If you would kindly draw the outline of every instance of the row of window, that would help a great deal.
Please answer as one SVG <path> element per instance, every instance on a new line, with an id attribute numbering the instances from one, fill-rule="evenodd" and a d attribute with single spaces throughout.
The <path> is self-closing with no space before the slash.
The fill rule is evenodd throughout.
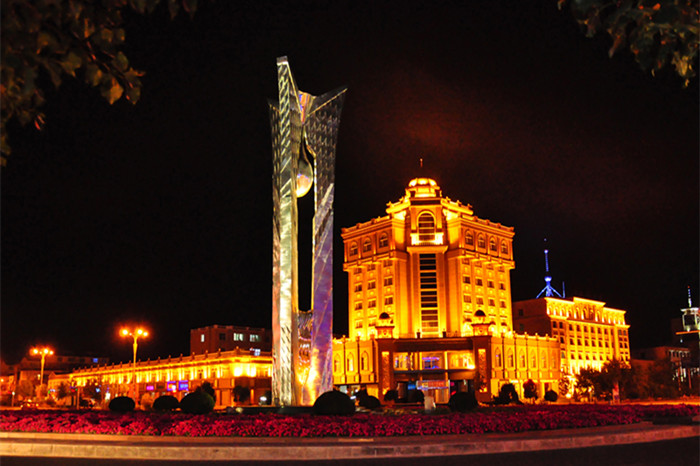
<path id="1" fill-rule="evenodd" d="M 528 368 L 527 364 L 526 355 L 524 350 L 520 350 L 518 353 L 518 368 L 522 368 L 537 369 L 537 355 L 534 351 L 530 353 L 530 364 Z M 514 358 L 514 350 L 509 348 L 506 352 L 506 367 L 510 369 L 514 368 L 515 363 Z M 501 359 L 502 356 L 500 348 L 495 348 L 494 353 L 494 366 L 501 369 L 503 362 Z M 548 364 L 547 351 L 540 351 L 540 369 L 546 369 Z M 555 358 L 553 361 L 553 369 L 556 364 Z"/>
<path id="2" fill-rule="evenodd" d="M 247 335 L 244 333 L 233 332 L 232 337 L 233 341 L 244 341 L 257 342 L 261 341 L 261 336 L 258 334 L 251 334 Z M 218 336 L 219 341 L 226 341 L 226 333 L 219 333 Z M 200 342 L 204 343 L 206 338 L 203 332 L 200 336 Z"/>
<path id="3" fill-rule="evenodd" d="M 472 282 L 471 277 L 468 275 L 463 275 L 463 283 L 466 284 L 471 284 Z M 487 287 L 490 288 L 495 288 L 495 284 L 494 281 L 489 279 L 488 281 L 487 279 Z M 482 279 L 477 277 L 475 281 L 476 286 L 483 286 L 483 281 Z M 499 283 L 499 287 L 497 287 L 501 290 L 506 290 L 505 283 Z"/>
<path id="4" fill-rule="evenodd" d="M 389 238 L 387 233 L 383 233 L 379 236 L 378 243 L 378 249 L 384 249 L 389 247 Z M 372 240 L 368 237 L 362 241 L 362 253 L 370 253 L 372 250 Z M 358 243 L 353 241 L 349 246 L 349 256 L 357 256 L 359 251 L 358 248 Z"/>
<path id="5" fill-rule="evenodd" d="M 485 234 L 481 233 L 476 237 L 476 242 L 477 248 L 486 249 L 486 239 Z M 472 231 L 466 230 L 464 235 L 466 245 L 473 246 L 474 244 L 474 235 Z M 497 253 L 499 249 L 498 247 L 498 243 L 495 237 L 491 237 L 489 240 L 489 250 L 492 252 Z M 500 252 L 503 254 L 508 254 L 508 242 L 505 240 L 500 240 Z"/>

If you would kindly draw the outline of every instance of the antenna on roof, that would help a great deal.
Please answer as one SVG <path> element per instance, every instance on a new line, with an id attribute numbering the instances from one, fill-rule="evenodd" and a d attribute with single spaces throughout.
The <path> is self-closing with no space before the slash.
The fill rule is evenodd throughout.
<path id="1" fill-rule="evenodd" d="M 545 259 L 545 288 L 540 291 L 536 298 L 540 298 L 543 294 L 546 297 L 550 297 L 557 296 L 561 298 L 562 295 L 552 287 L 551 282 L 552 278 L 549 272 L 548 254 L 549 250 L 545 247 L 544 251 Z M 545 237 L 544 241 L 546 246 L 547 239 Z"/>
<path id="2" fill-rule="evenodd" d="M 688 293 L 688 307 L 691 308 L 692 308 L 692 304 L 691 291 L 690 286 L 687 287 Z"/>

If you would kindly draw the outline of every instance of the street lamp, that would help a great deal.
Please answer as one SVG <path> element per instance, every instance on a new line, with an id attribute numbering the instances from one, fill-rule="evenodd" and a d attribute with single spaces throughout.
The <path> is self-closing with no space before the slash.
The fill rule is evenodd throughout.
<path id="1" fill-rule="evenodd" d="M 41 358 L 40 381 L 40 388 L 43 384 L 43 377 L 44 373 L 45 359 L 47 355 L 53 355 L 54 351 L 47 347 L 39 348 L 34 347 L 29 351 L 33 355 L 39 355 Z"/>
<path id="2" fill-rule="evenodd" d="M 133 330 L 133 331 L 127 328 L 122 328 L 119 334 L 123 337 L 129 337 L 129 336 L 133 338 L 133 361 L 132 380 L 134 397 L 134 401 L 138 404 L 138 389 L 136 381 L 136 363 L 137 357 L 138 337 L 148 337 L 148 332 L 141 328 L 137 328 Z"/>

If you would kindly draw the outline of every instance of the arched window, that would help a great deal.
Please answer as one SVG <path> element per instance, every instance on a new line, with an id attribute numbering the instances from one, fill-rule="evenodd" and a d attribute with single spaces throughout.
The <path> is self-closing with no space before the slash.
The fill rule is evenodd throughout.
<path id="1" fill-rule="evenodd" d="M 545 369 L 547 368 L 547 356 L 546 351 L 542 350 L 540 354 L 540 368 L 544 370 Z"/>
<path id="2" fill-rule="evenodd" d="M 363 372 L 364 371 L 368 370 L 368 362 L 369 358 L 367 352 L 363 352 L 360 359 L 360 368 Z"/>
<path id="3" fill-rule="evenodd" d="M 534 370 L 537 366 L 537 355 L 535 351 L 534 351 L 530 353 L 530 359 L 531 364 L 530 368 Z"/>
<path id="4" fill-rule="evenodd" d="M 490 250 L 494 252 L 497 252 L 497 248 L 496 241 L 494 238 L 491 238 L 490 241 Z"/>
<path id="5" fill-rule="evenodd" d="M 508 368 L 513 368 L 514 366 L 514 356 L 513 351 L 512 349 L 508 349 L 507 354 L 507 362 Z"/>
<path id="6" fill-rule="evenodd" d="M 379 242 L 379 248 L 385 248 L 389 246 L 389 242 L 388 235 L 385 233 L 384 233 L 380 235 Z"/>
<path id="7" fill-rule="evenodd" d="M 419 242 L 430 241 L 434 240 L 435 234 L 435 222 L 434 217 L 429 213 L 425 212 L 420 214 L 418 218 L 418 226 Z"/>
<path id="8" fill-rule="evenodd" d="M 484 235 L 482 234 L 481 233 L 478 237 L 478 241 L 477 244 L 479 248 L 484 248 L 486 247 Z"/>
<path id="9" fill-rule="evenodd" d="M 371 252 L 372 247 L 371 242 L 372 241 L 368 238 L 365 238 L 363 242 L 363 246 L 362 247 L 363 253 L 366 253 Z"/>
<path id="10" fill-rule="evenodd" d="M 501 244 L 501 253 L 506 254 L 508 254 L 508 245 L 506 241 L 502 241 Z"/>
<path id="11" fill-rule="evenodd" d="M 474 239 L 473 234 L 471 231 L 467 230 L 465 233 L 465 241 L 467 245 L 474 245 Z"/>
<path id="12" fill-rule="evenodd" d="M 495 358 L 494 356 L 495 362 L 495 367 L 500 368 L 502 364 L 501 357 L 501 352 L 500 348 L 496 348 L 495 351 Z"/>
<path id="13" fill-rule="evenodd" d="M 349 254 L 350 256 L 354 256 L 358 254 L 358 247 L 357 243 L 354 242 L 350 244 L 349 249 Z"/>
<path id="14" fill-rule="evenodd" d="M 521 349 L 518 353 L 518 363 L 519 367 L 524 368 L 526 367 L 526 358 L 524 350 Z"/>
<path id="15" fill-rule="evenodd" d="M 333 361 L 333 369 L 334 373 L 339 373 L 340 371 L 340 359 L 339 357 L 335 357 Z"/>
<path id="16" fill-rule="evenodd" d="M 347 371 L 350 372 L 354 372 L 354 356 L 353 354 L 349 354 L 347 358 Z"/>

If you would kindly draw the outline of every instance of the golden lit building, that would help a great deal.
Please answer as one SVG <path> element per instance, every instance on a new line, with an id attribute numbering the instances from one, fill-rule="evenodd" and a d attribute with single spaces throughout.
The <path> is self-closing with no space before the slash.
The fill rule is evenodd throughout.
<path id="1" fill-rule="evenodd" d="M 519 386 L 529 378 L 538 383 L 540 398 L 544 391 L 554 387 L 559 378 L 559 340 L 545 336 L 515 335 L 513 331 L 510 292 L 510 270 L 514 268 L 512 245 L 514 229 L 477 217 L 471 207 L 445 197 L 435 181 L 428 178 L 418 178 L 410 181 L 403 197 L 397 202 L 388 204 L 387 215 L 341 230 L 345 248 L 344 270 L 348 273 L 349 299 L 349 338 L 334 341 L 334 384 L 346 390 L 363 387 L 380 399 L 387 389 L 398 389 L 400 395 L 411 388 L 426 390 L 439 402 L 446 402 L 452 392 L 476 388 L 480 400 L 490 399 L 505 382 Z"/>
<path id="2" fill-rule="evenodd" d="M 376 323 L 380 314 L 387 313 L 394 322 L 394 337 L 403 338 L 416 336 L 431 337 L 472 335 L 471 324 L 475 312 L 480 309 L 502 330 L 511 330 L 510 285 L 510 270 L 514 268 L 512 250 L 513 228 L 476 217 L 470 206 L 444 198 L 434 179 L 418 178 L 410 182 L 404 197 L 395 203 L 389 203 L 386 216 L 342 230 L 345 247 L 344 269 L 349 275 L 349 337 L 364 339 L 376 334 Z"/>
<path id="3" fill-rule="evenodd" d="M 272 357 L 269 352 L 256 355 L 252 352 L 237 349 L 233 351 L 196 354 L 172 358 L 142 361 L 137 361 L 135 375 L 140 397 L 147 393 L 154 399 L 161 395 L 167 394 L 174 395 L 179 399 L 205 382 L 210 382 L 215 390 L 217 406 L 231 406 L 234 400 L 233 391 L 234 387 L 244 387 L 250 390 L 250 399 L 253 404 L 257 404 L 259 400 L 271 386 Z M 134 368 L 132 363 L 115 364 L 89 367 L 76 370 L 69 375 L 70 386 L 82 387 L 91 382 L 98 383 L 107 400 L 120 395 L 129 395 L 132 388 Z"/>
<path id="4" fill-rule="evenodd" d="M 513 320 L 516 331 L 534 333 L 551 336 L 558 340 L 561 346 L 561 370 L 571 375 L 578 374 L 581 368 L 591 368 L 600 370 L 605 362 L 612 359 L 621 360 L 629 364 L 630 352 L 628 331 L 629 327 L 625 322 L 625 311 L 606 307 L 603 302 L 575 297 L 570 299 L 549 297 L 513 302 L 514 313 Z"/>

